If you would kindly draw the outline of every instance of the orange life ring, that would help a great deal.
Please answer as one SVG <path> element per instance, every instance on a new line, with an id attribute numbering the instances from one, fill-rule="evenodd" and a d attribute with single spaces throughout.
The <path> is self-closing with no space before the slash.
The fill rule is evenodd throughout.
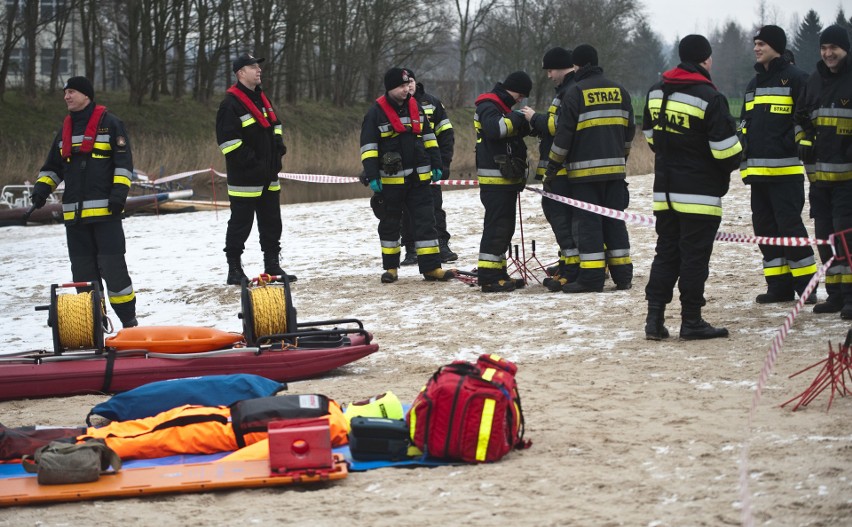
<path id="1" fill-rule="evenodd" d="M 140 349 L 158 353 L 190 353 L 216 350 L 231 346 L 244 340 L 242 334 L 222 331 L 214 328 L 183 326 L 153 326 L 143 327 L 139 326 L 120 330 L 115 336 L 107 338 L 105 342 L 106 346 L 117 350 Z"/>

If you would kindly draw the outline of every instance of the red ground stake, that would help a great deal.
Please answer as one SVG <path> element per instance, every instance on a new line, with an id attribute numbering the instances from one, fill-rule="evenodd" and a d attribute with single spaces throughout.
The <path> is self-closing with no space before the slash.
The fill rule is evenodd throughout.
<path id="1" fill-rule="evenodd" d="M 820 361 L 789 376 L 790 379 L 817 366 L 822 365 L 816 377 L 809 387 L 797 396 L 783 403 L 781 407 L 798 400 L 797 404 L 793 407 L 793 411 L 810 403 L 826 389 L 830 387 L 830 395 L 826 410 L 830 409 L 836 395 L 843 397 L 852 394 L 846 383 L 846 376 L 848 376 L 852 385 L 852 353 L 850 353 L 850 344 L 852 344 L 852 329 L 849 330 L 845 344 L 839 345 L 838 351 L 834 353 L 833 346 L 829 342 L 829 353 L 827 358 Z"/>

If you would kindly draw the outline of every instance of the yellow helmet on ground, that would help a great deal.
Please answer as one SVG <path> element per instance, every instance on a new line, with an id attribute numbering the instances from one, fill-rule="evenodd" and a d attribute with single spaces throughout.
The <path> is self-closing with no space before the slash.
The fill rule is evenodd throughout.
<path id="1" fill-rule="evenodd" d="M 344 414 L 348 420 L 358 416 L 369 417 L 374 417 L 392 419 L 404 419 L 404 414 L 402 404 L 396 395 L 390 391 L 372 397 L 366 400 L 351 403 L 345 409 Z"/>

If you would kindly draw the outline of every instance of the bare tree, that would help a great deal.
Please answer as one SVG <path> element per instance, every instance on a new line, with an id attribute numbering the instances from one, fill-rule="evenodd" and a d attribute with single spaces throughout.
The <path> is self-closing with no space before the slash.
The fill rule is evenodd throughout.
<path id="1" fill-rule="evenodd" d="M 46 19 L 49 24 L 53 38 L 51 45 L 53 55 L 51 65 L 50 77 L 48 87 L 48 92 L 51 93 L 56 89 L 59 78 L 59 70 L 62 60 L 62 53 L 65 49 L 64 47 L 66 30 L 71 19 L 71 15 L 75 6 L 75 2 L 71 1 L 68 5 L 57 3 L 52 16 Z"/>
<path id="2" fill-rule="evenodd" d="M 0 101 L 3 101 L 6 88 L 6 83 L 11 65 L 12 51 L 17 45 L 23 37 L 23 28 L 20 4 L 20 0 L 8 0 L 3 18 L 1 19 L 4 31 L 3 35 L 2 62 L 0 62 Z"/>
<path id="3" fill-rule="evenodd" d="M 481 31 L 492 12 L 500 7 L 500 0 L 486 0 L 478 2 L 474 0 L 455 0 L 457 30 L 459 61 L 456 91 L 452 101 L 454 106 L 461 105 L 464 97 L 465 87 L 471 55 L 478 49 L 482 41 Z"/>
<path id="4" fill-rule="evenodd" d="M 31 100 L 35 100 L 37 96 L 36 85 L 36 52 L 39 48 L 38 43 L 38 38 L 39 2 L 31 1 L 26 1 L 22 10 L 23 18 L 23 29 L 24 45 L 27 51 L 28 57 L 24 65 L 24 78 L 23 90 L 25 97 Z"/>

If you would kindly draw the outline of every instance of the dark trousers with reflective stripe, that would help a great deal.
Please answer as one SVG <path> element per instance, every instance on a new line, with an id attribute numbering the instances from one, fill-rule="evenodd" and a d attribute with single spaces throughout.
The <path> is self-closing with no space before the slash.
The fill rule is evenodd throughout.
<path id="1" fill-rule="evenodd" d="M 79 224 L 66 224 L 66 236 L 73 281 L 78 282 L 87 282 L 106 283 L 106 292 L 104 296 L 108 298 L 111 294 L 121 293 L 121 298 L 133 294 L 132 285 L 125 259 L 125 237 L 121 221 L 108 221 Z M 112 308 L 122 323 L 128 322 L 135 317 L 136 295 L 128 301 L 110 301 Z"/>
<path id="2" fill-rule="evenodd" d="M 576 249 L 576 244 L 573 237 L 572 227 L 574 207 L 551 199 L 547 197 L 542 197 L 542 209 L 545 217 L 550 225 L 560 249 L 559 275 L 572 281 L 576 280 L 579 264 L 571 264 L 567 266 L 564 262 L 562 250 Z M 556 176 L 549 184 L 550 192 L 565 197 L 571 197 L 570 190 L 572 186 L 566 176 Z"/>
<path id="3" fill-rule="evenodd" d="M 438 240 L 442 244 L 447 244 L 451 236 L 447 230 L 446 214 L 443 209 L 442 186 L 433 184 L 428 186 L 431 193 L 433 205 L 433 210 Z M 408 210 L 404 209 L 402 215 L 402 225 L 401 229 L 402 235 L 402 245 L 406 247 L 413 247 L 415 239 L 414 231 Z"/>
<path id="4" fill-rule="evenodd" d="M 424 241 L 437 240 L 432 195 L 429 184 L 406 183 L 402 185 L 384 185 L 382 192 L 386 203 L 385 217 L 379 221 L 378 232 L 381 241 L 399 243 L 400 235 L 401 217 L 404 209 L 408 210 L 413 221 L 414 243 Z M 421 274 L 441 267 L 441 260 L 436 246 L 435 251 L 423 254 L 418 254 L 418 267 Z M 398 268 L 400 263 L 400 255 L 398 250 L 391 253 L 383 251 L 383 269 L 389 269 Z"/>
<path id="5" fill-rule="evenodd" d="M 672 301 L 674 287 L 677 282 L 679 288 L 682 311 L 694 313 L 705 305 L 704 290 L 706 281 L 709 275 L 709 264 L 715 237 L 721 222 L 721 217 L 693 214 L 685 214 L 667 210 L 655 212 L 657 237 L 656 250 L 645 292 L 647 301 L 666 304 Z"/>
<path id="6" fill-rule="evenodd" d="M 807 237 L 808 233 L 801 218 L 805 200 L 804 185 L 802 181 L 779 181 L 751 183 L 751 203 L 753 227 L 756 236 L 777 237 Z M 810 272 L 794 277 L 790 269 L 784 269 L 779 273 L 768 272 L 765 277 L 769 291 L 781 296 L 790 295 L 794 290 L 801 295 L 814 273 Z M 775 245 L 759 245 L 765 263 L 774 262 L 782 266 L 805 260 L 813 260 L 814 252 L 810 246 L 800 247 L 787 247 Z"/>
<path id="7" fill-rule="evenodd" d="M 605 280 L 605 256 L 593 262 L 588 259 L 584 259 L 584 255 L 603 254 L 607 251 L 629 250 L 629 236 L 624 221 L 612 219 L 577 208 L 573 212 L 573 235 L 580 253 L 580 268 L 577 279 L 577 283 L 591 289 L 602 288 Z M 623 210 L 628 202 L 627 189 L 624 179 L 588 183 L 580 182 L 572 183 L 572 197 L 577 200 L 617 210 Z M 632 282 L 633 270 L 632 262 L 608 266 L 610 274 L 615 284 L 626 284 Z"/>
<path id="8" fill-rule="evenodd" d="M 506 254 L 510 247 L 511 241 L 515 231 L 517 202 L 519 190 L 515 184 L 507 188 L 480 188 L 480 200 L 485 210 L 483 232 L 480 243 L 480 252 L 497 256 Z M 477 271 L 479 285 L 491 284 L 508 277 L 506 269 L 480 268 Z"/>
<path id="9" fill-rule="evenodd" d="M 814 219 L 816 238 L 827 239 L 830 234 L 852 228 L 852 180 L 827 186 L 811 184 L 809 192 L 810 210 L 810 217 Z M 852 304 L 852 265 L 849 260 L 840 261 L 836 258 L 827 272 L 825 279 L 827 293 L 831 302 Z M 823 263 L 832 257 L 832 251 L 829 245 L 818 245 L 818 252 Z M 842 242 L 837 238 L 835 245 L 838 257 L 846 257 Z M 846 233 L 846 244 L 852 248 L 852 234 Z"/>
<path id="10" fill-rule="evenodd" d="M 231 214 L 227 226 L 224 251 L 228 257 L 240 257 L 245 249 L 245 243 L 249 236 L 256 216 L 257 220 L 260 246 L 264 254 L 278 255 L 280 251 L 280 240 L 282 232 L 280 197 L 280 190 L 272 191 L 265 186 L 260 197 L 252 198 L 229 196 Z"/>

